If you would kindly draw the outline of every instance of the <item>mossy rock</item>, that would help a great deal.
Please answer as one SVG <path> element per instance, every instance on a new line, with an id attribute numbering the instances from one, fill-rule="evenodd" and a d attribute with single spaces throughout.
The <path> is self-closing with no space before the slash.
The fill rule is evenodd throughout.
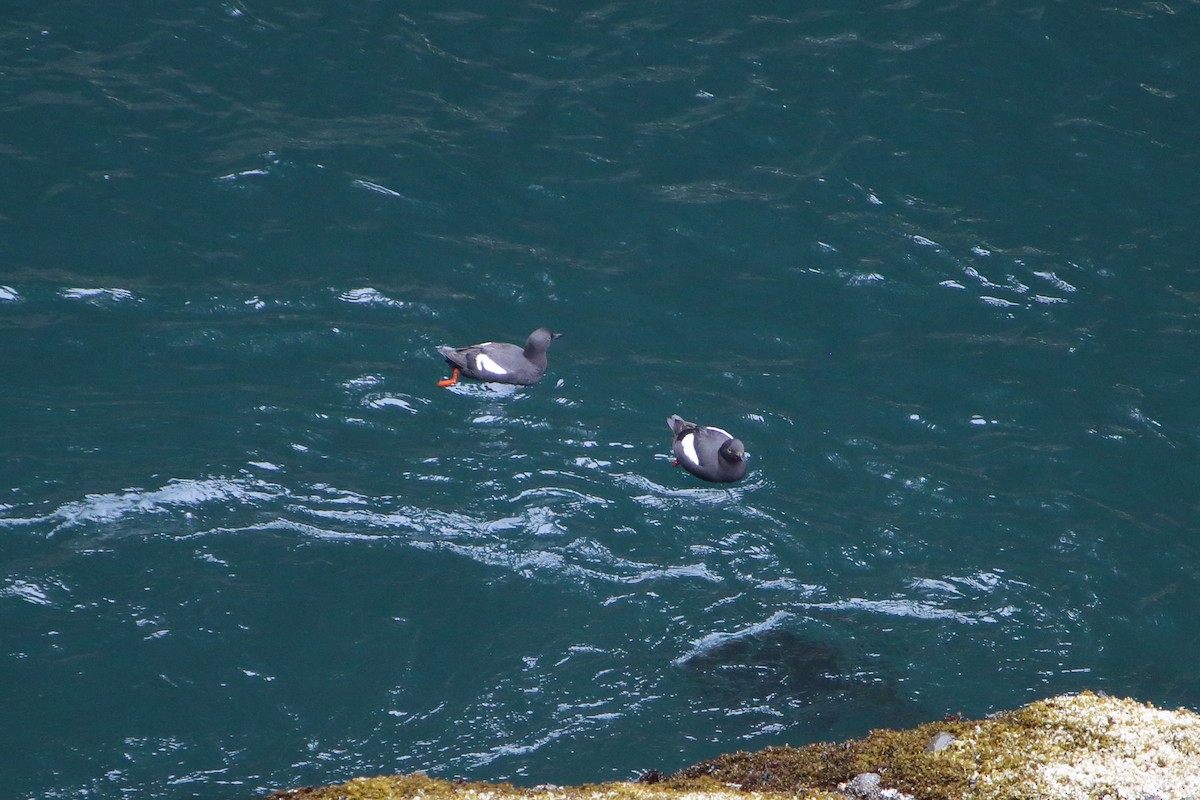
<path id="1" fill-rule="evenodd" d="M 669 785 L 681 789 L 690 788 L 696 779 L 707 779 L 749 790 L 789 794 L 806 788 L 833 791 L 863 772 L 880 774 L 882 786 L 897 789 L 925 800 L 945 800 L 964 797 L 970 789 L 971 770 L 946 750 L 926 752 L 932 737 L 943 731 L 959 738 L 977 723 L 958 721 L 927 723 L 911 730 L 877 730 L 860 739 L 837 743 L 819 743 L 797 748 L 772 747 L 759 751 L 727 754 L 686 768 L 670 778 Z"/>
<path id="2" fill-rule="evenodd" d="M 335 786 L 291 790 L 270 795 L 272 800 L 750 800 L 788 797 L 797 800 L 845 799 L 837 790 L 861 773 L 878 773 L 883 788 L 897 790 L 921 800 L 1111 800 L 1150 797 L 1172 800 L 1200 797 L 1200 716 L 1188 710 L 1162 711 L 1142 703 L 1086 693 L 1052 698 L 979 721 L 932 722 L 909 730 L 876 730 L 861 739 L 796 747 L 773 747 L 755 752 L 737 752 L 706 760 L 654 783 L 612 783 L 571 787 L 517 788 L 509 785 L 439 781 L 421 775 L 362 778 Z M 928 745 L 938 733 L 952 734 L 953 742 L 934 752 Z"/>
<path id="3" fill-rule="evenodd" d="M 821 743 L 799 748 L 770 748 L 754 753 L 734 753 L 696 764 L 673 776 L 671 783 L 682 788 L 692 779 L 703 777 L 762 791 L 788 791 L 790 787 L 813 787 L 831 790 L 864 771 L 880 774 L 883 786 L 896 789 L 922 800 L 1074 800 L 1155 797 L 1167 800 L 1200 797 L 1200 716 L 1188 710 L 1162 711 L 1142 703 L 1088 693 L 1052 698 L 979 721 L 929 723 L 907 731 L 877 730 L 862 739 L 835 744 Z M 956 740 L 936 753 L 925 749 L 938 732 L 949 732 Z"/>
<path id="4" fill-rule="evenodd" d="M 779 795 L 759 792 L 748 792 L 704 778 L 692 780 L 687 788 L 674 788 L 665 782 L 654 784 L 619 782 L 573 786 L 542 786 L 530 788 L 520 788 L 507 784 L 443 781 L 417 774 L 413 775 L 357 778 L 342 784 L 324 787 L 307 787 L 276 792 L 268 796 L 268 800 L 780 800 Z M 819 791 L 787 794 L 793 800 L 846 800 L 842 795 Z"/>

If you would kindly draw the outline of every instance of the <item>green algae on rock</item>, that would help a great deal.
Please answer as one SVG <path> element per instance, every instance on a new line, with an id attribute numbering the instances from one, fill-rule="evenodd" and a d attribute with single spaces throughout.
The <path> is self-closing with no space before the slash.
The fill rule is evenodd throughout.
<path id="1" fill-rule="evenodd" d="M 983 720 L 928 723 L 906 731 L 876 730 L 861 739 L 796 747 L 774 747 L 751 753 L 738 752 L 703 761 L 657 783 L 614 783 L 574 787 L 543 786 L 524 790 L 505 784 L 455 783 L 419 776 L 364 778 L 331 787 L 289 790 L 272 795 L 273 800 L 734 800 L 767 800 L 784 795 L 801 800 L 845 798 L 836 792 L 862 773 L 879 774 L 881 788 L 898 790 L 921 800 L 1091 800 L 1181 800 L 1200 796 L 1200 715 L 1187 710 L 1163 711 L 1143 703 L 1088 693 L 1055 697 Z M 930 741 L 943 732 L 955 738 L 940 749 L 929 749 Z"/>

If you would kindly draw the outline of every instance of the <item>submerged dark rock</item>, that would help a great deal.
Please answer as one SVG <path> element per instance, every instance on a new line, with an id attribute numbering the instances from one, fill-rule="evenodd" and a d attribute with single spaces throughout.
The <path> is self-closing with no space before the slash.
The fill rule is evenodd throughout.
<path id="1" fill-rule="evenodd" d="M 786 711 L 790 716 L 815 718 L 826 727 L 832 727 L 841 715 L 849 713 L 904 723 L 914 721 L 915 712 L 886 679 L 849 649 L 794 629 L 785 623 L 716 635 L 676 662 L 689 675 L 697 693 L 707 701 L 725 708 L 764 705 Z"/>

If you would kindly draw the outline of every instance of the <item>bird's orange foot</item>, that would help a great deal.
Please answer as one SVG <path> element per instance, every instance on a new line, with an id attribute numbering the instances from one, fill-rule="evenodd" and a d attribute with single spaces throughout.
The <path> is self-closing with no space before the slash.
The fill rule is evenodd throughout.
<path id="1" fill-rule="evenodd" d="M 674 459 L 672 466 L 677 467 L 681 466 L 680 465 L 680 461 L 678 459 Z"/>
<path id="2" fill-rule="evenodd" d="M 438 381 L 437 384 L 440 387 L 448 387 L 457 383 L 459 376 L 459 370 L 456 366 L 453 371 L 453 375 L 449 378 Z"/>

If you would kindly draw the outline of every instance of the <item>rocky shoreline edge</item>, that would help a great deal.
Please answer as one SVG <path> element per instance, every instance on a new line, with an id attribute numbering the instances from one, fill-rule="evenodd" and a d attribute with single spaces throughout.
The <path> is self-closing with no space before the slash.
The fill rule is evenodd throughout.
<path id="1" fill-rule="evenodd" d="M 651 770 L 635 782 L 520 788 L 505 784 L 446 781 L 421 775 L 366 777 L 331 786 L 288 789 L 268 794 L 268 800 L 774 800 L 784 795 L 801 800 L 1200 800 L 1200 715 L 1187 709 L 1163 710 L 1132 700 L 1087 692 L 1050 698 L 980 720 L 942 720 L 907 730 L 874 730 L 861 739 L 727 754 L 692 765 L 670 776 Z"/>

